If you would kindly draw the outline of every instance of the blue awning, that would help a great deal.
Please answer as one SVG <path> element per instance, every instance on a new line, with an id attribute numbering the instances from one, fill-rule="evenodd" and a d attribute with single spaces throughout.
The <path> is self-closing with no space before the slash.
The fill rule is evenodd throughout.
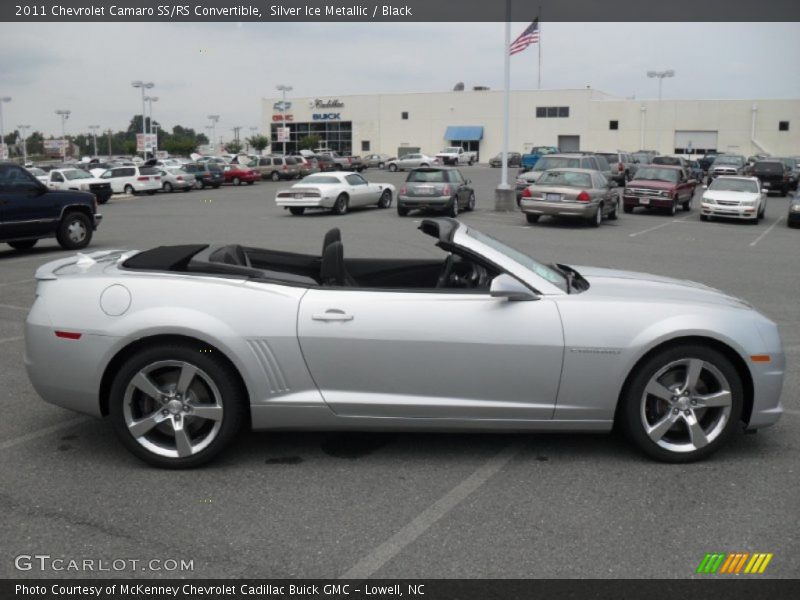
<path id="1" fill-rule="evenodd" d="M 483 134 L 483 126 L 448 126 L 445 135 L 445 140 L 450 141 L 481 141 Z"/>

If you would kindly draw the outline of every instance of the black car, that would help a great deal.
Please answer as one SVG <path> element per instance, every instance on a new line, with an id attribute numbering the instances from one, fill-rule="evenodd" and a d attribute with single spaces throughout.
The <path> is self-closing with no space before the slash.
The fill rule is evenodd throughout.
<path id="1" fill-rule="evenodd" d="M 8 243 L 12 248 L 20 250 L 30 249 L 41 239 L 55 236 L 58 242 L 64 249 L 73 250 L 84 248 L 90 243 L 94 231 L 103 217 L 97 211 L 97 203 L 94 193 L 70 190 L 51 190 L 19 165 L 8 163 L 0 163 L 0 242 Z"/>
<path id="2" fill-rule="evenodd" d="M 787 219 L 787 223 L 790 228 L 800 228 L 800 192 L 797 192 L 789 202 L 789 209 Z"/>
<path id="3" fill-rule="evenodd" d="M 224 182 L 224 177 L 223 172 L 219 165 L 214 163 L 190 163 L 183 165 L 182 168 L 189 173 L 194 174 L 197 186 L 203 189 L 207 187 L 219 188 Z"/>
<path id="4" fill-rule="evenodd" d="M 508 167 L 521 167 L 522 157 L 520 153 L 516 152 L 508 152 Z M 490 167 L 497 168 L 502 166 L 502 153 L 500 153 L 489 160 Z"/>
<path id="5" fill-rule="evenodd" d="M 761 187 L 768 191 L 780 192 L 782 196 L 786 196 L 790 188 L 790 179 L 791 171 L 783 161 L 779 159 L 770 159 L 766 160 L 760 160 L 755 163 L 752 168 L 751 173 L 761 181 Z"/>

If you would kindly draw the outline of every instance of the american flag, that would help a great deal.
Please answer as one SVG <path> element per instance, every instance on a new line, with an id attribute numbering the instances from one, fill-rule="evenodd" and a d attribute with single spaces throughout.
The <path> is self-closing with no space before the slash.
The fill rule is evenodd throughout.
<path id="1" fill-rule="evenodd" d="M 509 48 L 509 54 L 513 55 L 523 51 L 533 44 L 537 43 L 539 40 L 539 23 L 537 18 L 516 38 Z"/>

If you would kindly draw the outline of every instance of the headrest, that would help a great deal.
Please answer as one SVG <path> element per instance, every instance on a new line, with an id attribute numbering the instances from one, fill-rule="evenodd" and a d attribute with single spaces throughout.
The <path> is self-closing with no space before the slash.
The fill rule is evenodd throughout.
<path id="1" fill-rule="evenodd" d="M 322 249 L 324 254 L 325 249 L 333 242 L 341 242 L 341 234 L 339 228 L 332 228 L 325 234 Z"/>
<path id="2" fill-rule="evenodd" d="M 345 282 L 345 272 L 343 254 L 343 244 L 339 241 L 334 241 L 325 248 L 322 256 L 320 277 L 322 285 L 333 286 L 342 286 Z"/>

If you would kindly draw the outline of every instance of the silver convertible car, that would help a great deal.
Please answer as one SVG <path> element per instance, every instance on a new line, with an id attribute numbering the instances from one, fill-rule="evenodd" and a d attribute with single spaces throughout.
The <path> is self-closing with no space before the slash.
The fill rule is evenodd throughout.
<path id="1" fill-rule="evenodd" d="M 785 358 L 776 325 L 745 302 L 698 283 L 612 269 L 543 264 L 452 218 L 424 219 L 419 227 L 443 252 L 442 259 L 345 258 L 339 229 L 328 231 L 319 256 L 250 247 L 195 245 L 165 246 L 141 252 L 105 251 L 52 261 L 37 269 L 37 295 L 26 322 L 26 366 L 34 387 L 46 401 L 87 414 L 108 417 L 124 445 L 137 456 L 159 467 L 192 467 L 208 461 L 232 441 L 245 423 L 257 430 L 609 431 L 616 424 L 647 454 L 662 461 L 685 462 L 706 457 L 722 445 L 740 424 L 751 431 L 775 423 L 783 411 L 780 400 Z"/>

